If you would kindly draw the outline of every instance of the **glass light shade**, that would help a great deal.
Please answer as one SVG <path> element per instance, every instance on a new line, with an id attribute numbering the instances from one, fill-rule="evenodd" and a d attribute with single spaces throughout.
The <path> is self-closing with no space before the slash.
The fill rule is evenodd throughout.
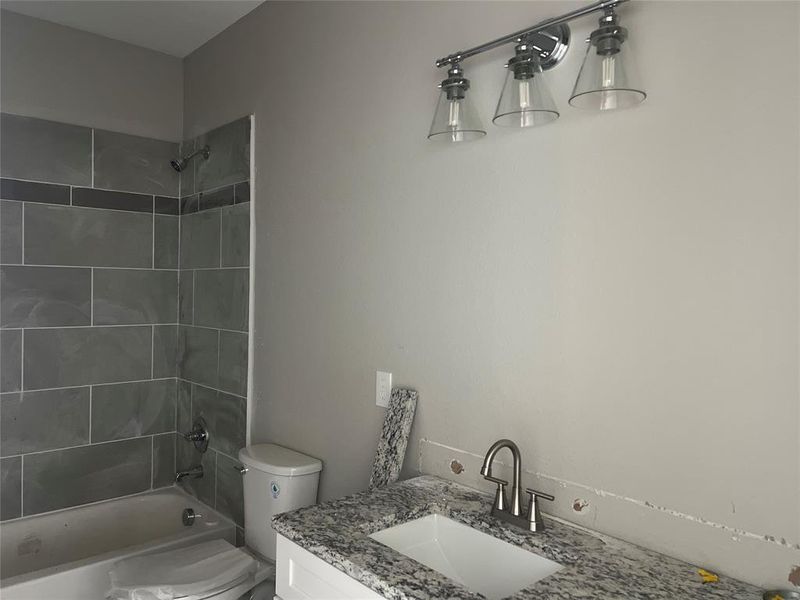
<path id="1" fill-rule="evenodd" d="M 506 127 L 529 127 L 541 125 L 555 121 L 560 116 L 541 72 L 541 67 L 536 65 L 533 76 L 517 80 L 513 69 L 509 67 L 503 89 L 500 96 L 493 121 L 495 125 Z"/>
<path id="2" fill-rule="evenodd" d="M 474 140 L 485 136 L 486 132 L 472 103 L 469 94 L 465 94 L 460 98 L 449 99 L 447 91 L 443 89 L 440 94 L 428 137 L 432 140 L 451 142 L 458 142 Z"/>
<path id="3" fill-rule="evenodd" d="M 600 54 L 592 43 L 587 44 L 587 52 L 569 101 L 570 105 L 580 108 L 600 110 L 611 110 L 631 107 L 642 102 L 647 97 L 639 82 L 638 75 L 631 53 L 629 42 L 624 42 L 615 54 Z"/>

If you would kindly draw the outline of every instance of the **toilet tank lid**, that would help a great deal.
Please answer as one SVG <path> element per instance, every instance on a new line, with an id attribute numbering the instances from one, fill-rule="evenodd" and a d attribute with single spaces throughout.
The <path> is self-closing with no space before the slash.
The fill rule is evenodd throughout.
<path id="1" fill-rule="evenodd" d="M 322 470 L 322 461 L 284 447 L 273 444 L 256 444 L 241 449 L 239 453 L 239 460 L 248 467 L 274 475 L 290 476 L 296 476 L 316 473 Z"/>

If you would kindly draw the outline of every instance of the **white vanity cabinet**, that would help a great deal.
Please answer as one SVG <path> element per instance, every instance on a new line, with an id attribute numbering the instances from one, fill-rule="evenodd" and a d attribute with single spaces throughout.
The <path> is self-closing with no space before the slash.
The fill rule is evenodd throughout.
<path id="1" fill-rule="evenodd" d="M 379 600 L 383 597 L 283 536 L 278 534 L 277 539 L 276 572 L 276 599 L 281 600 Z"/>

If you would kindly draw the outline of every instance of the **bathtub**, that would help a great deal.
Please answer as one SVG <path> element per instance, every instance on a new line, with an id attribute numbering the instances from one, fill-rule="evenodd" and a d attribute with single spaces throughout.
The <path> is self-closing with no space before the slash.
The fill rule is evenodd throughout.
<path id="1" fill-rule="evenodd" d="M 235 544 L 235 524 L 176 487 L 172 487 L 69 509 L 8 521 L 0 524 L 0 597 L 4 600 L 102 600 L 109 587 L 109 571 L 114 562 L 126 557 L 183 546 L 219 537 Z M 191 508 L 203 517 L 195 519 L 194 525 L 187 527 L 182 524 L 182 513 L 185 508 Z"/>

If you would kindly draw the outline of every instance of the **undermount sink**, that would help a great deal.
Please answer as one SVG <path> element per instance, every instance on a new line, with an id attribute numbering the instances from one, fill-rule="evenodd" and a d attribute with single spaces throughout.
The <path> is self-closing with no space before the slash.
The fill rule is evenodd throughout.
<path id="1" fill-rule="evenodd" d="M 554 573 L 563 567 L 559 564 L 438 514 L 433 514 L 374 533 L 369 537 L 423 564 L 474 592 L 482 594 L 490 600 L 500 600 Z"/>

